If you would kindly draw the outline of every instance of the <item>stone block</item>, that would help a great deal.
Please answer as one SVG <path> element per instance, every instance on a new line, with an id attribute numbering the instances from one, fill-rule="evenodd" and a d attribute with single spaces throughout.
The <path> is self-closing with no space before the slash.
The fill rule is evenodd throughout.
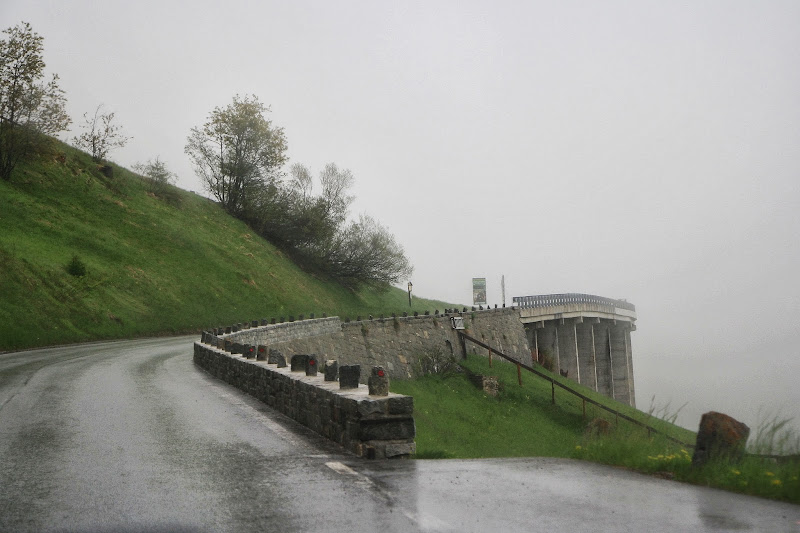
<path id="1" fill-rule="evenodd" d="M 324 375 L 324 381 L 336 381 L 338 377 L 338 360 L 327 360 L 325 364 Z"/>
<path id="2" fill-rule="evenodd" d="M 351 398 L 339 398 L 338 401 L 340 401 L 340 407 L 344 415 L 343 419 L 351 419 L 356 417 L 358 412 L 358 400 Z"/>
<path id="3" fill-rule="evenodd" d="M 702 415 L 692 461 L 692 466 L 699 466 L 718 458 L 726 458 L 733 461 L 738 461 L 743 457 L 746 442 L 750 431 L 749 427 L 727 415 L 716 412 L 709 412 Z"/>
<path id="4" fill-rule="evenodd" d="M 386 401 L 377 400 L 362 400 L 358 402 L 358 413 L 363 417 L 367 417 L 371 415 L 378 415 L 385 414 L 387 409 Z"/>
<path id="5" fill-rule="evenodd" d="M 277 364 L 278 358 L 277 360 L 278 356 L 282 356 L 282 353 L 278 350 L 273 348 L 269 348 L 268 351 L 268 355 L 267 362 L 270 364 Z"/>
<path id="6" fill-rule="evenodd" d="M 360 377 L 360 365 L 344 365 L 339 368 L 339 377 L 340 389 L 349 389 L 358 388 Z"/>
<path id="7" fill-rule="evenodd" d="M 305 370 L 307 376 L 316 376 L 318 373 L 318 363 L 316 355 L 312 354 L 307 356 Z"/>
<path id="8" fill-rule="evenodd" d="M 309 356 L 305 354 L 296 354 L 291 357 L 291 371 L 305 371 L 306 369 Z"/>
<path id="9" fill-rule="evenodd" d="M 394 443 L 386 444 L 384 448 L 384 456 L 387 458 L 397 458 L 408 457 L 416 452 L 416 446 L 414 442 L 405 442 L 403 443 Z"/>
<path id="10" fill-rule="evenodd" d="M 415 436 L 415 424 L 412 418 L 406 419 L 362 420 L 360 426 L 360 441 L 385 440 L 402 440 L 413 439 Z"/>
<path id="11" fill-rule="evenodd" d="M 243 354 L 245 358 L 250 359 L 254 359 L 256 356 L 256 349 L 254 346 L 250 345 L 243 345 Z"/>
<path id="12" fill-rule="evenodd" d="M 268 360 L 267 359 L 267 347 L 264 345 L 258 345 L 257 350 L 257 354 L 256 359 L 262 361 Z"/>
<path id="13" fill-rule="evenodd" d="M 361 432 L 361 425 L 358 421 L 347 420 L 345 424 L 345 433 L 344 437 L 347 442 L 354 441 L 359 441 Z"/>
<path id="14" fill-rule="evenodd" d="M 406 414 L 409 415 L 413 414 L 413 396 L 399 396 L 397 397 L 392 397 L 388 399 L 388 413 L 392 415 Z"/>
<path id="15" fill-rule="evenodd" d="M 379 366 L 376 366 L 372 368 L 370 377 L 368 379 L 369 394 L 377 396 L 388 396 L 389 390 L 389 379 L 387 374 L 383 367 Z"/>

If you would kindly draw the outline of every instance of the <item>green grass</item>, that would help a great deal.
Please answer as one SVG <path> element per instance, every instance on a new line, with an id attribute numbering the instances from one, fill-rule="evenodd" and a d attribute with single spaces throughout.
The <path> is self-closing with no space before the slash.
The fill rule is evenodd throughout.
<path id="1" fill-rule="evenodd" d="M 260 318 L 335 315 L 342 317 L 408 311 L 407 292 L 394 288 L 384 292 L 366 290 L 356 293 L 301 270 L 280 251 L 210 201 L 191 192 L 171 188 L 168 202 L 148 192 L 148 184 L 134 174 L 113 164 L 114 178 L 106 178 L 87 154 L 59 143 L 51 154 L 19 166 L 10 182 L 0 181 L 0 350 L 103 339 L 187 332 Z M 445 304 L 415 297 L 413 311 L 444 309 Z M 75 259 L 85 266 L 85 275 L 74 275 Z"/>
<path id="2" fill-rule="evenodd" d="M 749 456 L 737 464 L 720 461 L 698 468 L 691 467 L 692 449 L 670 441 L 664 435 L 652 433 L 587 403 L 585 418 L 582 400 L 556 388 L 556 406 L 551 403 L 552 394 L 549 382 L 523 371 L 523 386 L 518 385 L 516 365 L 495 360 L 491 369 L 485 357 L 471 356 L 462 364 L 474 373 L 498 376 L 502 391 L 494 399 L 472 385 L 463 373 L 446 376 L 429 375 L 413 380 L 392 382 L 392 391 L 414 396 L 417 433 L 417 458 L 468 458 L 538 456 L 573 458 L 617 466 L 682 481 L 797 503 L 800 503 L 800 461 L 781 463 Z M 556 380 L 567 383 L 584 394 L 643 423 L 650 425 L 683 442 L 693 444 L 696 438 L 694 433 L 671 423 L 672 415 L 660 419 L 651 412 L 642 412 L 551 374 Z M 775 420 L 759 430 L 751 441 L 787 442 L 780 420 Z M 587 424 L 596 417 L 609 421 L 611 430 L 606 436 L 586 433 Z M 775 449 L 762 449 L 758 453 L 776 453 Z M 783 453 L 791 452 L 795 448 L 783 448 Z"/>

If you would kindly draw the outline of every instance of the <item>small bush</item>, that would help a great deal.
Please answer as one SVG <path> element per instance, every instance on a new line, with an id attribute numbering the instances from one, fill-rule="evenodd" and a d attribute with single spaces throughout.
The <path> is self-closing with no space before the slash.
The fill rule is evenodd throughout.
<path id="1" fill-rule="evenodd" d="M 86 265 L 77 255 L 73 255 L 72 259 L 70 261 L 66 266 L 66 272 L 75 277 L 81 277 L 86 275 Z"/>
<path id="2" fill-rule="evenodd" d="M 138 163 L 133 165 L 133 169 L 141 175 L 148 188 L 148 192 L 157 197 L 162 199 L 168 203 L 177 206 L 181 204 L 181 197 L 177 189 L 173 185 L 177 177 L 176 174 L 168 169 L 165 163 L 156 156 L 155 160 L 150 160 L 145 163 Z"/>
<path id="3" fill-rule="evenodd" d="M 460 367 L 454 355 L 448 353 L 442 348 L 438 346 L 426 351 L 419 356 L 413 366 L 416 377 L 420 377 L 426 375 L 449 375 L 460 371 Z"/>

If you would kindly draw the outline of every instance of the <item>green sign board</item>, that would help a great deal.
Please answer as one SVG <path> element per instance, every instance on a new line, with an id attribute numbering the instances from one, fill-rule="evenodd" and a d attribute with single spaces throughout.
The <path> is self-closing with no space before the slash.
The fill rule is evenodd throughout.
<path id="1" fill-rule="evenodd" d="M 486 278 L 472 278 L 473 296 L 473 305 L 484 305 L 487 303 L 486 298 Z"/>

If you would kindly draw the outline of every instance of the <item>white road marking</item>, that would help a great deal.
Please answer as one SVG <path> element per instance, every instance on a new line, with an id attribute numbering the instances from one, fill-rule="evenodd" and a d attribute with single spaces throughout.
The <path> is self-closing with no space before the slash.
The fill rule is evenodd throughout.
<path id="1" fill-rule="evenodd" d="M 325 465 L 341 475 L 346 475 L 355 478 L 356 484 L 364 488 L 368 488 L 380 493 L 383 497 L 397 505 L 398 501 L 391 492 L 385 490 L 376 485 L 373 481 L 366 476 L 357 472 L 348 466 L 340 462 L 333 461 L 324 463 Z M 447 523 L 431 516 L 425 516 L 421 517 L 416 513 L 402 507 L 398 505 L 396 508 L 398 510 L 418 527 L 427 531 L 451 531 Z"/>

